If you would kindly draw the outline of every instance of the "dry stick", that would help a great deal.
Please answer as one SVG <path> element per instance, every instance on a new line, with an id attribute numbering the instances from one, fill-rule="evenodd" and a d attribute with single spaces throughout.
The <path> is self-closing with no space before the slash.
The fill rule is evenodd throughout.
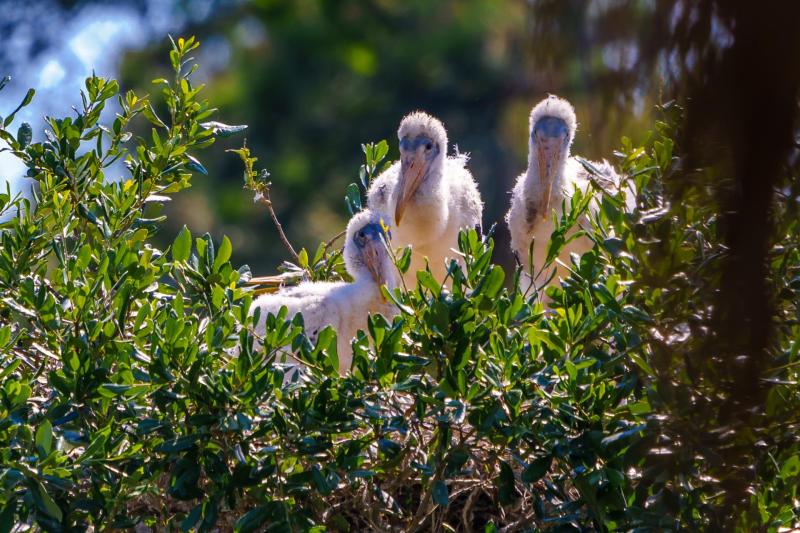
<path id="1" fill-rule="evenodd" d="M 462 510 L 462 525 L 466 533 L 473 533 L 474 531 L 472 524 L 472 509 L 477 498 L 477 497 L 483 489 L 482 484 L 477 484 L 472 490 Z"/>
<path id="2" fill-rule="evenodd" d="M 299 263 L 299 257 L 286 236 L 284 232 L 281 224 L 274 211 L 270 197 L 270 192 L 268 187 L 266 187 L 262 194 L 258 195 L 258 199 L 266 206 L 273 222 L 276 227 L 280 238 L 283 244 L 292 256 L 296 263 Z"/>
<path id="3" fill-rule="evenodd" d="M 333 244 L 335 242 L 340 238 L 344 236 L 347 230 L 343 230 L 334 236 L 324 244 L 324 251 L 326 254 L 328 250 Z"/>
<path id="4" fill-rule="evenodd" d="M 535 520 L 536 516 L 535 512 L 532 511 L 524 516 L 500 529 L 500 533 L 509 533 L 513 531 L 517 531 L 523 526 L 528 526 L 532 524 L 537 525 Z"/>

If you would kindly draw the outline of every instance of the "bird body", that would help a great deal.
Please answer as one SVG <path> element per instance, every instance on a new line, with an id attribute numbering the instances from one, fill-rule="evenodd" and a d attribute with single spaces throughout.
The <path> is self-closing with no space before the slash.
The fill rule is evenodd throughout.
<path id="1" fill-rule="evenodd" d="M 416 271 L 425 268 L 425 257 L 436 279 L 442 280 L 446 272 L 446 259 L 457 257 L 458 234 L 461 229 L 480 227 L 483 205 L 476 183 L 466 166 L 468 159 L 466 155 L 447 156 L 447 134 L 440 121 L 422 112 L 414 112 L 402 119 L 398 132 L 401 159 L 392 165 L 372 182 L 367 195 L 369 208 L 395 215 L 393 227 L 393 246 L 402 248 L 411 244 L 412 249 L 411 264 L 403 279 L 409 288 L 416 285 Z"/>
<path id="2" fill-rule="evenodd" d="M 265 313 L 277 314 L 284 305 L 288 311 L 288 319 L 302 313 L 306 333 L 312 343 L 316 343 L 319 332 L 326 326 L 331 326 L 337 333 L 337 351 L 339 358 L 339 371 L 343 375 L 349 371 L 352 361 L 351 341 L 358 331 L 367 329 L 368 314 L 379 313 L 389 317 L 396 313 L 395 307 L 384 301 L 380 288 L 384 283 L 391 289 L 397 285 L 395 267 L 386 247 L 383 217 L 371 211 L 362 211 L 354 216 L 348 225 L 344 250 L 345 261 L 348 273 L 353 277 L 353 282 L 307 282 L 272 293 L 261 296 L 254 301 L 251 310 L 260 309 L 262 317 L 256 327 L 256 333 L 260 335 L 265 332 Z M 287 356 L 287 362 L 300 365 L 294 358 Z"/>
<path id="3" fill-rule="evenodd" d="M 606 190 L 612 191 L 620 186 L 620 177 L 606 160 L 592 165 L 599 171 L 599 175 L 590 177 L 589 173 L 576 158 L 569 155 L 576 128 L 576 119 L 573 107 L 566 100 L 550 96 L 532 108 L 530 119 L 530 128 L 528 169 L 519 176 L 511 195 L 511 205 L 506 217 L 511 237 L 511 247 L 525 269 L 527 284 L 537 289 L 568 274 L 567 266 L 557 264 L 552 268 L 544 269 L 549 243 L 555 227 L 554 221 L 560 219 L 562 214 L 562 201 L 568 205 L 576 190 L 580 190 L 584 195 L 593 195 L 592 179 Z M 568 266 L 570 253 L 581 254 L 591 249 L 593 243 L 588 237 L 581 236 L 566 244 L 559 254 L 561 263 Z M 589 203 L 589 212 L 594 213 L 599 208 L 596 197 Z M 579 229 L 574 227 L 568 237 Z M 529 259 L 529 251 L 532 243 L 533 249 Z"/>

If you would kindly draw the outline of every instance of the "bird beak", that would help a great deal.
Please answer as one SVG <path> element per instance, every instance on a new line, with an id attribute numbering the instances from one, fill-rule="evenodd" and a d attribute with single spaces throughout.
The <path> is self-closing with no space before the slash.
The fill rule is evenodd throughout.
<path id="1" fill-rule="evenodd" d="M 558 163 L 561 158 L 563 148 L 563 139 L 560 136 L 556 137 L 539 137 L 536 142 L 537 150 L 537 160 L 539 168 L 539 175 L 543 191 L 541 217 L 547 219 L 550 215 L 550 207 L 552 187 L 558 168 Z"/>
<path id="2" fill-rule="evenodd" d="M 401 164 L 399 184 L 400 195 L 396 203 L 395 216 L 395 225 L 399 226 L 408 202 L 418 188 L 427 173 L 427 166 L 424 156 L 420 151 L 410 156 L 404 156 L 401 159 Z"/>
<path id="3" fill-rule="evenodd" d="M 385 245 L 381 239 L 370 239 L 364 246 L 362 250 L 365 265 L 375 281 L 379 286 L 387 284 L 386 274 L 384 272 L 381 259 L 383 253 L 385 253 Z"/>

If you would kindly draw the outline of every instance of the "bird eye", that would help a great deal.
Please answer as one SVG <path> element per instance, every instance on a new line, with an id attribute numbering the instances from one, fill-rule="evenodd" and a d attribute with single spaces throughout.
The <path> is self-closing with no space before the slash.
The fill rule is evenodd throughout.
<path id="1" fill-rule="evenodd" d="M 425 145 L 426 150 L 429 151 L 431 150 L 433 145 L 431 144 L 433 143 L 429 142 Z"/>

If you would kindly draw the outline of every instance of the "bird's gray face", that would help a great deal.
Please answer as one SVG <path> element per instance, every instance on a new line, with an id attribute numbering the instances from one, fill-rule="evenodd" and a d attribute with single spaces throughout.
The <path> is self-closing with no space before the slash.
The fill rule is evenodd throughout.
<path id="1" fill-rule="evenodd" d="M 391 236 L 387 229 L 378 223 L 369 223 L 354 233 L 353 240 L 361 261 L 375 281 L 378 286 L 388 284 L 389 280 L 389 273 L 385 259 L 388 255 L 388 251 L 387 241 Z"/>
<path id="2" fill-rule="evenodd" d="M 395 218 L 395 224 L 399 225 L 408 202 L 430 173 L 433 163 L 440 154 L 441 148 L 433 139 L 425 135 L 419 135 L 412 138 L 408 136 L 404 137 L 400 140 L 400 151 L 401 161 L 399 185 L 400 194 L 396 203 Z"/>
<path id="3" fill-rule="evenodd" d="M 549 216 L 549 208 L 552 185 L 566 153 L 569 139 L 569 132 L 565 121 L 557 117 L 545 116 L 536 122 L 531 133 L 532 144 L 538 167 L 538 173 L 543 192 L 541 213 L 543 217 Z"/>

